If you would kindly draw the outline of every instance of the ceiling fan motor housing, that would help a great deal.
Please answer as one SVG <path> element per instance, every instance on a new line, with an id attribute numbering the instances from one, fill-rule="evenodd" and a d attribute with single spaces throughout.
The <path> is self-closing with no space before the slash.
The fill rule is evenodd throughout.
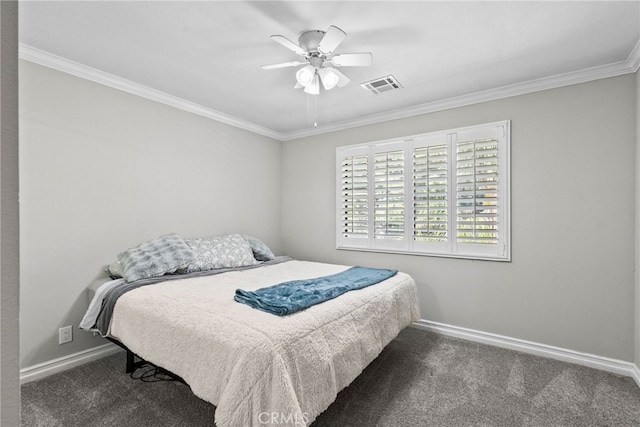
<path id="1" fill-rule="evenodd" d="M 310 30 L 312 31 L 307 31 L 301 34 L 299 38 L 299 46 L 303 48 L 307 53 L 308 51 L 310 55 L 314 53 L 320 55 L 318 50 L 318 46 L 325 35 L 325 31 L 315 30 Z"/>

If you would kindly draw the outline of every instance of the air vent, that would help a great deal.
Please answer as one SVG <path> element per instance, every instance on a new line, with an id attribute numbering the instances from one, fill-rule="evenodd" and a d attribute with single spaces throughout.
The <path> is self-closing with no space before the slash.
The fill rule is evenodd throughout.
<path id="1" fill-rule="evenodd" d="M 392 76 L 386 76 L 367 82 L 361 84 L 362 87 L 368 90 L 377 95 L 381 94 L 381 93 L 399 89 L 403 86 Z"/>

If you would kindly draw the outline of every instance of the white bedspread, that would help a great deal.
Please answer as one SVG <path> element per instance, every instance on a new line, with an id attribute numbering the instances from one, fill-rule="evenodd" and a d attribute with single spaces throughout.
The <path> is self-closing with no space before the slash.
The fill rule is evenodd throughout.
<path id="1" fill-rule="evenodd" d="M 420 317 L 414 280 L 403 272 L 376 285 L 347 293 L 337 298 L 289 316 L 280 317 L 257 310 L 233 300 L 235 289 L 252 290 L 289 280 L 313 278 L 340 272 L 349 267 L 292 260 L 284 263 L 256 269 L 174 281 L 138 288 L 123 295 L 115 305 L 110 333 L 140 356 L 181 376 L 191 387 L 194 394 L 216 406 L 215 420 L 218 427 L 259 425 L 298 426 L 308 425 L 335 400 L 337 393 L 352 382 L 360 373 L 402 329 Z"/>

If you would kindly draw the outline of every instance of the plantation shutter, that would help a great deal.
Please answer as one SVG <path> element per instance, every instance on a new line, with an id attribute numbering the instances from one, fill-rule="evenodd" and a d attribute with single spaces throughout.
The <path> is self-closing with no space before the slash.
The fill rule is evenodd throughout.
<path id="1" fill-rule="evenodd" d="M 402 150 L 374 153 L 374 239 L 389 239 L 400 240 L 404 238 L 405 225 L 404 220 L 404 196 L 405 192 L 404 171 L 404 154 Z"/>
<path id="2" fill-rule="evenodd" d="M 455 156 L 456 207 L 455 211 L 456 231 L 456 242 L 461 252 L 482 253 L 498 253 L 502 252 L 501 238 L 500 234 L 502 225 L 500 220 L 502 216 L 501 212 L 505 212 L 500 195 L 500 139 L 503 134 L 503 127 L 492 128 L 458 133 L 455 145 Z"/>
<path id="3" fill-rule="evenodd" d="M 339 169 L 337 195 L 338 248 L 499 260 L 510 260 L 509 163 L 510 125 L 508 121 L 413 136 L 404 140 L 384 141 L 337 148 L 337 156 Z"/>
<path id="4" fill-rule="evenodd" d="M 369 203 L 368 199 L 369 189 L 369 165 L 367 153 L 358 155 L 344 156 L 341 163 L 341 202 L 340 211 L 341 215 L 339 219 L 340 223 L 342 237 L 349 239 L 353 238 L 358 239 L 367 239 L 369 236 Z"/>
<path id="5" fill-rule="evenodd" d="M 438 138 L 435 142 L 422 146 L 417 143 L 413 150 L 413 241 L 418 242 L 447 243 L 449 234 L 448 203 L 449 192 L 448 185 L 449 164 L 447 144 L 445 138 Z"/>

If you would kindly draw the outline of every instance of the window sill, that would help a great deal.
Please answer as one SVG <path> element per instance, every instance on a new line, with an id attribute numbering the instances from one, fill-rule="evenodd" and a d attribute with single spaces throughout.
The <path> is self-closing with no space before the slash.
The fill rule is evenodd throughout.
<path id="1" fill-rule="evenodd" d="M 402 255 L 408 255 L 432 257 L 462 259 L 471 260 L 503 262 L 511 262 L 511 258 L 510 253 L 507 257 L 499 256 L 492 256 L 484 254 L 461 254 L 439 253 L 433 253 L 412 251 L 398 250 L 355 247 L 341 246 L 336 246 L 337 250 L 353 251 L 360 252 L 365 252 L 382 253 Z"/>

